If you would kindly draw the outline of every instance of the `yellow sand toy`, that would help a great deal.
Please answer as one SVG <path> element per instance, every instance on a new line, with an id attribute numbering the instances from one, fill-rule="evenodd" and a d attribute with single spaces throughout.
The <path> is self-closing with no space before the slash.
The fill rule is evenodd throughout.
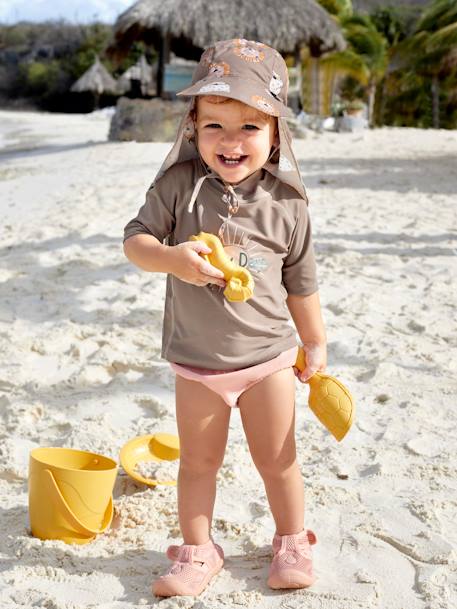
<path id="1" fill-rule="evenodd" d="M 41 539 L 61 540 L 67 543 L 85 544 L 93 540 L 96 535 L 104 532 L 111 523 L 113 515 L 112 493 L 117 473 L 117 464 L 113 460 L 98 454 L 72 449 L 50 447 L 31 450 L 29 465 L 29 513 L 32 535 Z"/>
<path id="2" fill-rule="evenodd" d="M 317 372 L 306 381 L 310 386 L 309 405 L 311 409 L 320 421 L 332 434 L 338 441 L 342 440 L 350 429 L 354 418 L 355 410 L 355 403 L 348 389 L 339 381 L 336 378 Z M 304 349 L 300 346 L 295 366 L 298 370 L 303 371 L 306 366 Z"/>
<path id="3" fill-rule="evenodd" d="M 31 450 L 29 464 L 29 515 L 32 535 L 44 540 L 58 540 L 74 544 L 86 544 L 105 531 L 110 526 L 113 516 L 113 505 L 112 494 L 117 474 L 117 464 L 114 460 L 99 454 L 74 449 L 50 447 Z M 145 478 L 135 469 L 140 462 L 171 460 L 179 459 L 179 437 L 163 433 L 136 437 L 123 446 L 120 455 L 120 461 L 125 471 L 136 480 L 152 486 L 159 484 L 176 485 L 176 480 L 153 480 Z"/>
<path id="4" fill-rule="evenodd" d="M 224 278 L 227 283 L 224 293 L 227 300 L 235 302 L 243 302 L 252 297 L 254 288 L 254 281 L 250 272 L 246 269 L 236 264 L 228 257 L 220 240 L 216 235 L 210 233 L 200 232 L 199 234 L 190 236 L 188 240 L 197 241 L 203 241 L 212 251 L 208 254 L 200 254 L 206 261 L 220 270 L 224 273 Z"/>
<path id="5" fill-rule="evenodd" d="M 170 461 L 178 459 L 180 453 L 179 442 L 179 438 L 174 435 L 163 433 L 157 433 L 153 435 L 145 435 L 134 438 L 125 444 L 122 448 L 120 454 L 120 461 L 123 468 L 132 478 L 144 484 L 151 486 L 155 486 L 159 484 L 172 486 L 177 484 L 175 480 L 156 480 L 144 477 L 137 469 L 139 462 L 151 462 Z"/>

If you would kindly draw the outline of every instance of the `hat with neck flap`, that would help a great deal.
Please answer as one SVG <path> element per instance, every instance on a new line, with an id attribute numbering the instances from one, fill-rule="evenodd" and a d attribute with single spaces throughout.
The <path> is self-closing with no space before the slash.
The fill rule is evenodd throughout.
<path id="1" fill-rule="evenodd" d="M 235 99 L 267 114 L 277 117 L 279 145 L 265 164 L 263 168 L 283 182 L 291 186 L 304 201 L 308 201 L 297 163 L 291 147 L 292 138 L 285 117 L 292 114 L 287 105 L 288 77 L 287 67 L 283 58 L 276 50 L 262 43 L 240 39 L 233 39 L 218 42 L 204 51 L 194 73 L 191 86 L 178 93 L 178 95 L 192 97 L 187 110 L 179 126 L 175 142 L 155 178 L 154 184 L 172 165 L 196 158 L 200 158 L 208 173 L 198 180 L 188 206 L 190 212 L 203 182 L 207 178 L 217 178 L 223 182 L 230 197 L 236 201 L 236 195 L 232 186 L 228 184 L 216 173 L 207 168 L 200 156 L 195 141 L 195 128 L 193 114 L 196 96 L 206 95 L 219 96 Z"/>

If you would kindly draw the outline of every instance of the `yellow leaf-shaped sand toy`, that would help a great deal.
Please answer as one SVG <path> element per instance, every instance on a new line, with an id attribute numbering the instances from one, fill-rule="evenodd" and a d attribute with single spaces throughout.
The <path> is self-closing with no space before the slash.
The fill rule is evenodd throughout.
<path id="1" fill-rule="evenodd" d="M 242 302 L 247 300 L 252 297 L 254 289 L 254 282 L 251 273 L 246 269 L 234 263 L 227 255 L 219 238 L 215 235 L 210 233 L 200 232 L 199 234 L 190 236 L 189 240 L 204 242 L 212 251 L 208 254 L 199 254 L 206 260 L 224 273 L 224 278 L 227 284 L 224 293 L 227 300 L 237 302 Z"/>
<path id="2" fill-rule="evenodd" d="M 320 421 L 332 434 L 339 442 L 343 439 L 351 427 L 355 413 L 355 404 L 351 394 L 347 388 L 339 381 L 335 378 L 331 376 L 317 372 L 306 382 L 310 385 L 309 404 L 311 409 Z M 300 346 L 295 367 L 301 371 L 305 369 L 305 352 Z"/>
<path id="3" fill-rule="evenodd" d="M 165 433 L 158 433 L 151 435 L 145 435 L 136 437 L 127 442 L 122 448 L 120 454 L 120 461 L 123 468 L 132 478 L 144 484 L 151 486 L 155 486 L 159 484 L 172 486 L 177 484 L 175 480 L 159 480 L 143 477 L 137 468 L 140 463 L 171 461 L 178 459 L 180 455 L 180 445 L 178 436 Z"/>

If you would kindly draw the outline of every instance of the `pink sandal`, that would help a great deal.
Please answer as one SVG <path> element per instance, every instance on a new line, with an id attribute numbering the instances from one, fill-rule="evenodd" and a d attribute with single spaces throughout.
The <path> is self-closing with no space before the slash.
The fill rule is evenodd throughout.
<path id="1" fill-rule="evenodd" d="M 274 555 L 267 582 L 270 588 L 276 589 L 299 588 L 307 587 L 313 584 L 315 580 L 313 571 L 311 545 L 315 544 L 317 540 L 315 535 L 312 531 L 308 530 L 297 534 L 280 536 L 275 534 L 273 541 L 273 549 Z"/>
<path id="2" fill-rule="evenodd" d="M 211 540 L 206 543 L 199 545 L 188 545 L 184 544 L 180 546 L 172 545 L 167 549 L 167 557 L 174 562 L 167 572 L 156 580 L 153 584 L 152 590 L 155 595 L 164 597 L 180 595 L 198 596 L 206 587 L 210 581 L 222 568 L 224 555 L 222 548 Z"/>

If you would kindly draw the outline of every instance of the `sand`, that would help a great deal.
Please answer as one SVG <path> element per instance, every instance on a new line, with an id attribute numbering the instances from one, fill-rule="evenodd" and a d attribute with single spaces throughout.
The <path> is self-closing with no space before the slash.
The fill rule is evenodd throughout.
<path id="1" fill-rule="evenodd" d="M 129 609 L 159 605 L 163 609 L 213 609 L 236 607 L 275 609 L 451 609 L 457 606 L 457 527 L 456 414 L 457 138 L 456 132 L 385 129 L 353 134 L 313 133 L 294 143 L 310 198 L 321 287 L 321 297 L 329 340 L 329 372 L 344 380 L 356 398 L 358 410 L 356 425 L 340 445 L 328 434 L 307 407 L 307 387 L 297 385 L 297 453 L 306 484 L 306 526 L 316 531 L 315 562 L 319 580 L 309 591 L 271 592 L 266 585 L 273 525 L 261 483 L 249 456 L 238 413 L 233 411 L 227 453 L 220 475 L 213 536 L 226 549 L 226 567 L 200 598 L 153 599 L 150 592 L 150 580 L 168 564 L 163 554 L 169 542 L 180 543 L 173 487 L 146 488 L 120 471 L 114 493 L 116 514 L 111 530 L 86 546 L 71 546 L 59 541 L 42 542 L 30 535 L 27 505 L 28 453 L 36 446 L 63 446 L 95 451 L 117 459 L 120 447 L 133 436 L 159 431 L 175 433 L 173 376 L 160 354 L 164 277 L 138 271 L 122 256 L 122 228 L 143 201 L 144 195 L 170 144 L 107 143 L 109 113 L 99 112 L 87 116 L 0 112 L 0 203 L 2 211 L 0 277 L 0 512 L 1 542 L 0 608 L 43 607 L 50 609 Z"/>

